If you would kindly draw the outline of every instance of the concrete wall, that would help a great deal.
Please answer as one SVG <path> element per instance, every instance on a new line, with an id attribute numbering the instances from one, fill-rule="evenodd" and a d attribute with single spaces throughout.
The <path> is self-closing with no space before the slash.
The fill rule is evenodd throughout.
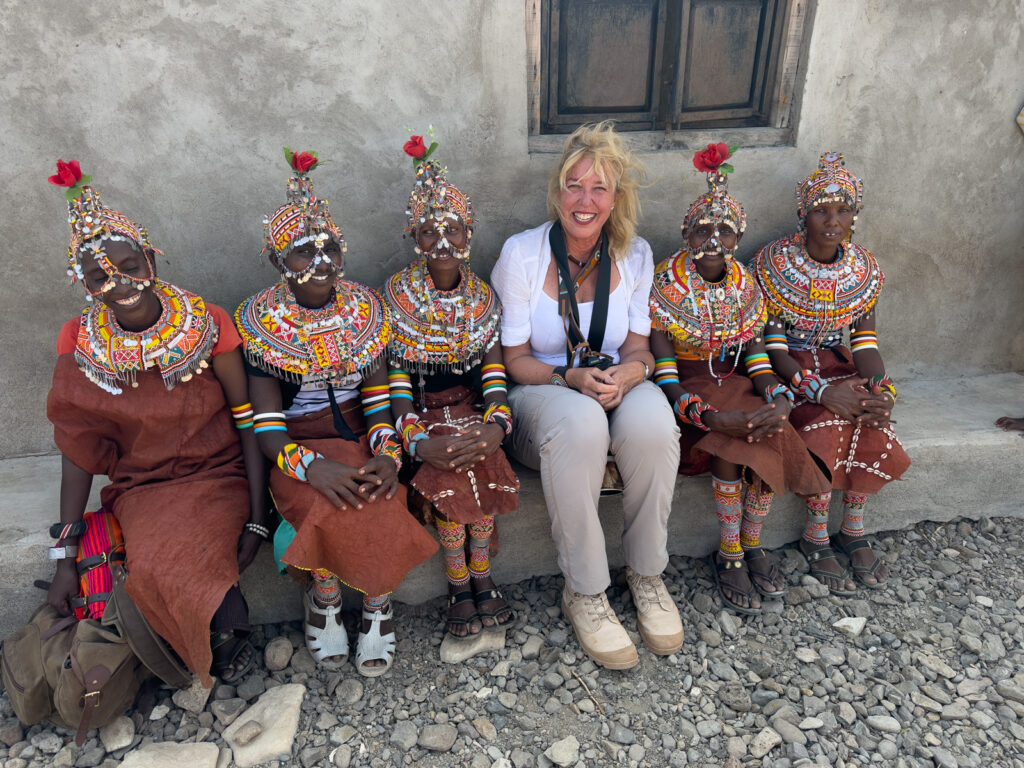
<path id="1" fill-rule="evenodd" d="M 6 266 L 0 289 L 0 406 L 4 412 L 0 457 L 52 451 L 44 409 L 57 329 L 83 306 L 81 289 L 68 287 L 63 271 L 67 234 L 62 193 L 45 182 L 57 157 L 79 159 L 108 203 L 148 226 L 154 244 L 164 251 L 160 274 L 227 307 L 277 277 L 259 258 L 262 216 L 282 202 L 286 173 L 280 145 L 316 150 L 333 161 L 314 174 L 350 244 L 348 276 L 375 284 L 407 262 L 411 249 L 401 236 L 412 168 L 401 151 L 407 125 L 420 131 L 433 122 L 451 178 L 472 196 L 479 222 L 473 250 L 476 269 L 487 275 L 505 237 L 543 219 L 545 181 L 553 156 L 527 152 L 525 4 L 522 0 L 456 0 L 414 3 L 316 0 L 293 4 L 256 0 L 72 3 L 49 0 L 6 0 L 0 10 L 0 190 L 0 262 Z M 1024 137 L 1013 122 L 1024 96 L 1023 5 L 1001 0 L 937 3 L 930 0 L 822 0 L 817 4 L 795 146 L 739 151 L 731 187 L 750 217 L 743 254 L 794 227 L 793 183 L 812 169 L 821 150 L 839 148 L 866 182 L 866 207 L 856 237 L 880 256 L 889 278 L 881 316 L 883 352 L 904 373 L 1024 369 L 1024 317 L 1017 309 L 1024 280 Z M 662 256 L 677 247 L 680 214 L 703 186 L 684 152 L 648 154 L 656 182 L 647 190 L 641 232 Z"/>

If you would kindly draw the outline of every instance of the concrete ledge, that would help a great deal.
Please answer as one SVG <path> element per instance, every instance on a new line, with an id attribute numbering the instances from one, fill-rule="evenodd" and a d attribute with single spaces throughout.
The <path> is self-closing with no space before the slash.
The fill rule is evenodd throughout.
<path id="1" fill-rule="evenodd" d="M 898 530 L 922 520 L 948 520 L 956 517 L 1005 516 L 1024 517 L 1024 441 L 1015 433 L 1005 433 L 991 426 L 998 416 L 1024 413 L 1024 376 L 1011 373 L 959 379 L 915 382 L 901 385 L 896 430 L 914 463 L 903 481 L 892 483 L 870 502 L 864 521 L 869 531 Z M 0 602 L 0 638 L 21 625 L 44 595 L 32 586 L 34 579 L 49 579 L 52 568 L 45 559 L 48 526 L 58 518 L 59 455 L 0 460 Z M 557 573 L 556 555 L 537 473 L 520 467 L 522 484 L 520 509 L 500 519 L 501 553 L 492 566 L 498 583 L 515 582 L 535 575 Z M 717 525 L 708 477 L 678 478 L 669 532 L 670 553 L 702 557 L 717 545 Z M 264 546 L 255 564 L 243 575 L 242 586 L 250 605 L 254 624 L 300 618 L 299 588 L 275 570 L 269 546 Z M 798 539 L 803 525 L 803 505 L 792 496 L 776 500 L 762 536 L 767 546 L 775 547 Z M 446 593 L 440 553 L 413 571 L 396 594 L 397 600 L 415 604 Z M 610 564 L 623 565 L 619 545 L 622 523 L 621 502 L 615 496 L 601 502 Z M 842 514 L 837 499 L 833 506 L 832 524 L 837 527 Z M 90 505 L 98 506 L 98 481 Z"/>

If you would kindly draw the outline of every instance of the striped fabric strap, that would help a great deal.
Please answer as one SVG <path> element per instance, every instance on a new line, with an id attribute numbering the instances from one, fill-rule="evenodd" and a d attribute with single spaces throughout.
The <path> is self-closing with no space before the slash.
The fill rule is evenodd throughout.
<path id="1" fill-rule="evenodd" d="M 485 364 L 481 370 L 482 391 L 485 396 L 492 393 L 507 393 L 507 380 L 506 369 L 504 365 L 500 363 Z"/>
<path id="2" fill-rule="evenodd" d="M 659 358 L 655 360 L 655 366 L 653 380 L 659 386 L 663 386 L 674 383 L 679 384 L 678 370 L 677 363 L 675 358 Z"/>
<path id="3" fill-rule="evenodd" d="M 772 367 L 769 357 L 766 353 L 754 353 L 744 357 L 748 375 L 753 380 L 756 376 L 773 373 Z"/>
<path id="4" fill-rule="evenodd" d="M 388 385 L 391 399 L 403 399 L 413 401 L 411 376 L 403 370 L 399 369 L 391 369 L 388 373 Z"/>
<path id="5" fill-rule="evenodd" d="M 764 338 L 765 340 L 765 346 L 767 350 L 775 350 L 788 351 L 788 343 L 786 335 L 783 333 L 766 333 Z"/>
<path id="6" fill-rule="evenodd" d="M 251 403 L 247 402 L 239 406 L 231 407 L 230 409 L 236 428 L 240 430 L 248 429 L 253 427 L 253 420 L 254 412 Z"/>
<path id="7" fill-rule="evenodd" d="M 863 331 L 856 331 L 851 333 L 851 349 L 854 353 L 869 349 L 878 349 L 877 338 L 877 332 L 865 330 Z"/>
<path id="8" fill-rule="evenodd" d="M 307 468 L 316 460 L 324 457 L 317 452 L 295 443 L 288 443 L 280 451 L 277 458 L 277 466 L 286 475 L 302 482 L 307 482 Z"/>
<path id="9" fill-rule="evenodd" d="M 256 414 L 253 418 L 254 425 L 253 429 L 256 434 L 275 431 L 286 432 L 285 414 L 281 412 L 263 412 L 265 413 Z"/>

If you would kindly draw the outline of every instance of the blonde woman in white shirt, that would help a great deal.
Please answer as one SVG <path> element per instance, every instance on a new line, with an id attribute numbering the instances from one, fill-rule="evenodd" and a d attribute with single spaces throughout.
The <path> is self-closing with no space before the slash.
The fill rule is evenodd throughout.
<path id="1" fill-rule="evenodd" d="M 660 577 L 667 562 L 667 525 L 679 456 L 679 432 L 667 401 L 648 378 L 655 364 L 648 344 L 651 326 L 648 303 L 654 268 L 650 245 L 634 234 L 639 211 L 638 188 L 644 171 L 609 123 L 583 126 L 567 139 L 559 165 L 552 172 L 547 201 L 550 222 L 507 239 L 490 279 L 503 304 L 501 332 L 507 372 L 515 385 L 508 396 L 517 420 L 510 450 L 520 462 L 539 470 L 565 586 L 561 605 L 584 650 L 598 663 L 610 669 L 626 669 L 638 663 L 637 651 L 609 604 L 605 591 L 610 584 L 604 533 L 596 511 L 608 453 L 613 454 L 623 482 L 624 527 L 621 542 L 641 636 L 650 651 L 664 656 L 680 649 L 684 635 L 678 611 Z"/>

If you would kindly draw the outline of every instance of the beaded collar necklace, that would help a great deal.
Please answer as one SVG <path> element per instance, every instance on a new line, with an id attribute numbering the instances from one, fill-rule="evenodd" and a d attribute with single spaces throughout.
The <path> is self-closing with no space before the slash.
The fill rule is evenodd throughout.
<path id="1" fill-rule="evenodd" d="M 707 360 L 711 374 L 720 383 L 735 371 L 743 345 L 759 333 L 764 325 L 767 315 L 764 301 L 754 282 L 741 263 L 733 259 L 726 261 L 724 278 L 716 283 L 709 283 L 697 271 L 695 262 L 687 251 L 681 251 L 660 264 L 656 270 L 650 301 L 655 328 L 663 331 Z M 735 349 L 732 370 L 722 378 L 713 371 L 713 359 L 716 355 L 723 361 L 728 349 Z"/>
<path id="2" fill-rule="evenodd" d="M 809 338 L 801 342 L 809 347 L 818 345 L 832 333 L 855 323 L 875 305 L 885 278 L 874 256 L 868 250 L 848 241 L 840 244 L 840 254 L 831 264 L 818 263 L 807 252 L 800 233 L 775 241 L 762 248 L 755 258 L 754 271 L 769 307 L 769 311 Z"/>
<path id="3" fill-rule="evenodd" d="M 328 384 L 340 385 L 345 377 L 357 371 L 370 371 L 375 367 L 389 340 L 390 332 L 386 311 L 378 295 L 368 287 L 355 282 L 338 280 L 333 298 L 322 308 L 311 309 L 300 306 L 286 285 L 280 283 L 269 287 L 242 302 L 234 314 L 247 359 L 252 365 L 276 377 L 298 384 L 311 384 L 324 389 Z"/>
<path id="4" fill-rule="evenodd" d="M 494 291 L 464 264 L 460 264 L 460 279 L 457 287 L 449 291 L 438 290 L 434 284 L 424 259 L 420 257 L 385 283 L 383 294 L 391 316 L 394 334 L 388 346 L 389 357 L 396 365 L 427 375 L 440 371 L 463 373 L 478 365 L 497 339 L 500 316 L 500 304 Z"/>
<path id="5" fill-rule="evenodd" d="M 77 338 L 75 356 L 78 366 L 89 379 L 111 394 L 121 394 L 123 385 L 138 386 L 137 374 L 154 367 L 158 368 L 168 390 L 207 368 L 209 358 L 218 338 L 218 330 L 209 313 L 202 298 L 170 284 L 157 281 L 153 289 L 163 308 L 157 322 L 150 328 L 138 333 L 120 328 L 112 310 L 103 304 L 97 304 L 84 310 Z"/>

